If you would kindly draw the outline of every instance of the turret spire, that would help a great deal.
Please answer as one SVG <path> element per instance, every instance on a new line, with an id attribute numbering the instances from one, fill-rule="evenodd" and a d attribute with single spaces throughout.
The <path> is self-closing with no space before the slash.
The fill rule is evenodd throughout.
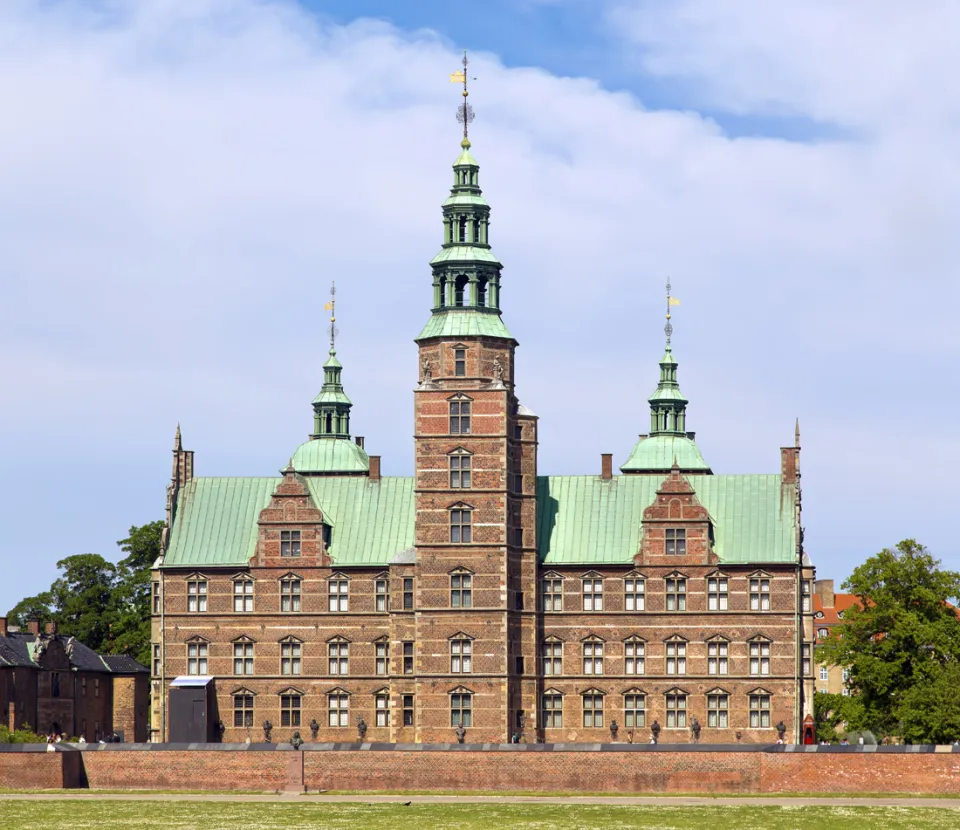
<path id="1" fill-rule="evenodd" d="M 314 411 L 314 430 L 311 438 L 350 438 L 349 420 L 352 403 L 345 393 L 341 381 L 342 365 L 336 356 L 335 343 L 336 334 L 335 299 L 336 294 L 335 283 L 331 283 L 330 299 L 323 308 L 330 312 L 329 328 L 330 338 L 329 357 L 323 366 L 324 382 L 321 390 L 312 403 Z"/>
<path id="2" fill-rule="evenodd" d="M 649 400 L 651 407 L 651 422 L 650 435 L 666 434 L 682 436 L 686 434 L 685 411 L 688 402 L 682 395 L 677 380 L 677 363 L 672 354 L 671 340 L 673 332 L 671 307 L 679 304 L 679 300 L 672 295 L 670 280 L 666 285 L 666 322 L 664 327 L 665 339 L 665 352 L 660 364 L 660 378 L 657 388 Z"/>

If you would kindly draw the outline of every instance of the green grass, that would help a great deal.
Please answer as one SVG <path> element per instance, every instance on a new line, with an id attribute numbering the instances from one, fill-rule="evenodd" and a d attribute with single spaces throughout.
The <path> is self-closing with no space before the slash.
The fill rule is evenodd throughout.
<path id="1" fill-rule="evenodd" d="M 793 807 L 703 806 L 649 807 L 538 805 L 473 805 L 315 804 L 198 803 L 117 801 L 107 797 L 96 801 L 22 801 L 0 800 L 0 830 L 94 830 L 116 830 L 134 827 L 138 830 L 237 830 L 287 830 L 292 827 L 338 830 L 428 830 L 496 830 L 566 828 L 618 830 L 637 827 L 652 830 L 689 830 L 696 827 L 712 830 L 800 830 L 805 827 L 820 830 L 874 830 L 954 829 L 960 826 L 960 816 L 955 810 L 907 807 Z"/>

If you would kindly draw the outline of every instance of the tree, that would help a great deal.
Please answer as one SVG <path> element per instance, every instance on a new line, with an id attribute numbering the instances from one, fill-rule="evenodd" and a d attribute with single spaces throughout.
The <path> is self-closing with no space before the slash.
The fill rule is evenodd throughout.
<path id="1" fill-rule="evenodd" d="M 7 612 L 8 624 L 22 628 L 26 628 L 29 619 L 48 621 L 53 619 L 53 612 L 51 607 L 53 603 L 53 597 L 51 591 L 45 591 L 33 597 L 28 597 L 23 599 Z"/>
<path id="2" fill-rule="evenodd" d="M 111 637 L 111 628 L 116 618 L 114 600 L 116 585 L 117 567 L 97 554 L 88 553 L 67 557 L 56 564 L 63 574 L 50 586 L 54 604 L 53 620 L 57 623 L 59 632 L 76 638 L 93 650 L 100 652 L 108 649 Z"/>
<path id="3" fill-rule="evenodd" d="M 814 716 L 817 741 L 839 742 L 840 736 L 837 730 L 844 722 L 844 704 L 848 699 L 841 695 L 822 692 L 817 692 L 814 697 Z"/>
<path id="4" fill-rule="evenodd" d="M 940 569 L 940 562 L 914 540 L 908 539 L 871 557 L 854 571 L 842 587 L 858 596 L 859 605 L 846 609 L 843 626 L 836 626 L 822 645 L 820 659 L 827 664 L 848 668 L 848 686 L 857 700 L 857 708 L 845 711 L 850 729 L 870 729 L 882 735 L 898 734 L 909 722 L 913 741 L 934 741 L 943 727 L 936 712 L 917 710 L 918 702 L 935 691 L 941 704 L 953 708 L 951 692 L 956 699 L 955 705 L 960 710 L 960 683 L 949 689 L 949 669 L 960 659 L 960 621 L 950 600 L 960 595 L 960 573 Z"/>
<path id="5" fill-rule="evenodd" d="M 118 563 L 118 575 L 114 598 L 116 618 L 113 630 L 112 650 L 116 653 L 129 654 L 145 665 L 149 665 L 151 632 L 151 568 L 161 552 L 162 520 L 139 527 L 131 527 L 128 538 L 117 542 L 127 556 Z"/>
<path id="6" fill-rule="evenodd" d="M 960 664 L 954 661 L 937 669 L 933 678 L 922 684 L 915 685 L 904 693 L 902 704 L 899 709 L 901 721 L 901 733 L 904 740 L 911 743 L 929 743 L 946 744 L 960 739 Z"/>

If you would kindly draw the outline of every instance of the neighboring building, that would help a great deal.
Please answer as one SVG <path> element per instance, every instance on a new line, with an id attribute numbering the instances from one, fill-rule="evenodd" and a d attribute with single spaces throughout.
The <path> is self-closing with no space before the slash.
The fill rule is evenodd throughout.
<path id="1" fill-rule="evenodd" d="M 41 734 L 62 733 L 68 736 L 82 736 L 89 742 L 117 732 L 126 741 L 147 741 L 149 694 L 148 669 L 129 657 L 99 655 L 72 637 L 57 634 L 55 625 L 48 624 L 42 634 L 38 623 L 31 622 L 26 632 L 7 628 L 6 618 L 0 618 L 0 712 L 3 724 L 12 730 L 25 726 Z"/>
<path id="2" fill-rule="evenodd" d="M 833 579 L 824 579 L 815 581 L 814 610 L 814 630 L 817 644 L 828 637 L 830 631 L 834 626 L 843 624 L 844 613 L 852 607 L 860 604 L 858 599 L 854 594 L 835 593 Z M 817 661 L 815 691 L 847 695 L 849 691 L 846 685 L 848 669 L 838 666 L 824 666 Z"/>
<path id="3" fill-rule="evenodd" d="M 479 169 L 466 138 L 454 167 L 454 188 L 443 205 L 443 245 L 432 264 L 432 309 L 420 335 L 414 403 L 415 475 L 383 478 L 379 460 L 350 434 L 351 403 L 341 383 L 342 366 L 331 344 L 321 391 L 312 402 L 314 429 L 279 477 L 198 478 L 177 429 L 163 553 L 154 571 L 153 728 L 157 740 L 170 734 L 169 686 L 179 676 L 214 677 L 212 690 L 225 741 L 262 740 L 264 720 L 274 724 L 273 740 L 286 740 L 316 719 L 319 741 L 354 740 L 362 716 L 368 741 L 449 742 L 462 721 L 470 741 L 505 741 L 520 730 L 528 741 L 609 741 L 612 721 L 644 742 L 657 719 L 663 743 L 687 742 L 693 716 L 703 725 L 702 741 L 770 741 L 782 719 L 792 740 L 813 703 L 812 566 L 803 553 L 800 515 L 799 427 L 794 445 L 780 450 L 780 472 L 763 475 L 714 475 L 689 431 L 669 336 L 650 406 L 649 426 L 615 476 L 611 455 L 603 454 L 597 474 L 546 477 L 538 470 L 538 417 L 517 399 L 516 341 L 501 319 L 501 266 L 488 244 L 489 208 L 478 186 Z M 394 412 L 404 401 L 381 401 Z"/>

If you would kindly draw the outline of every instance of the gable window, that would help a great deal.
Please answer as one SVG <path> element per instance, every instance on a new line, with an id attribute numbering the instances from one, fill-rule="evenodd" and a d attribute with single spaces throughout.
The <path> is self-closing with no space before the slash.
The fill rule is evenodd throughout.
<path id="1" fill-rule="evenodd" d="M 628 611 L 645 611 L 645 579 L 641 577 L 629 577 L 624 581 L 625 599 L 625 609 Z"/>
<path id="2" fill-rule="evenodd" d="M 450 486 L 453 489 L 467 489 L 471 488 L 471 456 L 464 453 L 456 453 L 449 456 L 449 464 Z"/>
<path id="3" fill-rule="evenodd" d="M 545 641 L 542 646 L 543 674 L 548 675 L 556 676 L 562 674 L 562 654 L 563 644 L 559 641 L 552 640 L 550 641 Z"/>
<path id="4" fill-rule="evenodd" d="M 208 666 L 208 645 L 204 642 L 187 643 L 187 675 L 206 675 Z"/>
<path id="5" fill-rule="evenodd" d="M 806 677 L 812 674 L 812 645 L 809 643 L 803 643 L 801 649 L 801 674 Z"/>
<path id="6" fill-rule="evenodd" d="M 749 701 L 749 706 L 750 728 L 769 728 L 771 724 L 770 701 L 770 694 L 766 693 L 750 694 Z"/>
<path id="7" fill-rule="evenodd" d="M 254 699 L 253 694 L 245 692 L 233 694 L 233 714 L 234 712 L 233 724 L 235 728 L 252 728 L 254 723 L 253 713 Z"/>
<path id="8" fill-rule="evenodd" d="M 561 694 L 552 692 L 545 692 L 542 697 L 542 715 L 541 720 L 543 728 L 562 728 L 562 703 L 563 699 Z"/>
<path id="9" fill-rule="evenodd" d="M 472 726 L 472 694 L 468 692 L 459 692 L 450 694 L 451 726 L 457 726 L 461 725 L 465 728 Z"/>
<path id="10" fill-rule="evenodd" d="M 645 728 L 645 695 L 641 693 L 629 693 L 624 695 L 624 724 L 626 728 Z"/>
<path id="11" fill-rule="evenodd" d="M 414 670 L 414 642 L 410 641 L 404 641 L 402 645 L 402 669 L 404 674 L 413 674 Z"/>
<path id="12" fill-rule="evenodd" d="M 645 673 L 645 644 L 642 640 L 636 639 L 630 639 L 625 642 L 625 673 L 631 675 L 641 675 Z"/>
<path id="13" fill-rule="evenodd" d="M 349 726 L 349 695 L 341 692 L 334 692 L 327 695 L 328 701 L 328 725 L 331 727 L 340 728 Z"/>
<path id="14" fill-rule="evenodd" d="M 466 349 L 454 349 L 454 373 L 456 377 L 463 377 L 466 373 Z"/>
<path id="15" fill-rule="evenodd" d="M 296 577 L 284 577 L 280 582 L 281 604 L 281 612 L 301 612 L 302 581 Z"/>
<path id="16" fill-rule="evenodd" d="M 750 609 L 753 611 L 766 611 L 770 610 L 770 578 L 759 577 L 757 578 L 751 578 L 749 583 L 750 589 Z"/>
<path id="17" fill-rule="evenodd" d="M 455 638 L 450 641 L 451 669 L 451 673 L 470 673 L 472 670 L 472 641 L 467 638 Z"/>
<path id="18" fill-rule="evenodd" d="M 563 611 L 563 581 L 560 577 L 549 576 L 542 579 L 542 605 L 544 611 Z"/>
<path id="19" fill-rule="evenodd" d="M 718 728 L 722 729 L 728 727 L 729 695 L 725 693 L 718 692 L 707 695 L 707 726 L 713 728 Z"/>
<path id="20" fill-rule="evenodd" d="M 233 643 L 233 671 L 234 675 L 254 675 L 254 644 L 249 641 L 241 641 Z"/>
<path id="21" fill-rule="evenodd" d="M 377 727 L 388 727 L 390 723 L 389 696 L 386 692 L 382 692 L 375 695 L 375 723 Z"/>
<path id="22" fill-rule="evenodd" d="M 239 613 L 252 612 L 254 599 L 254 584 L 252 580 L 248 579 L 237 579 L 233 581 L 234 612 Z"/>
<path id="23" fill-rule="evenodd" d="M 677 529 L 669 528 L 665 530 L 665 553 L 668 555 L 686 555 L 686 542 L 685 529 Z"/>
<path id="24" fill-rule="evenodd" d="M 686 674 L 686 642 L 675 640 L 666 643 L 666 673 L 669 675 L 682 675 Z"/>
<path id="25" fill-rule="evenodd" d="M 724 611 L 728 610 L 728 578 L 719 576 L 709 577 L 707 582 L 708 594 L 708 610 L 715 611 Z"/>
<path id="26" fill-rule="evenodd" d="M 378 612 L 385 612 L 389 609 L 388 580 L 385 578 L 380 578 L 375 580 L 375 610 Z"/>
<path id="27" fill-rule="evenodd" d="M 472 510 L 467 507 L 459 507 L 450 510 L 450 539 L 451 543 L 470 543 L 472 540 Z"/>
<path id="28" fill-rule="evenodd" d="M 414 726 L 414 694 L 404 694 L 401 699 L 402 705 L 402 710 L 403 726 Z"/>
<path id="29" fill-rule="evenodd" d="M 666 728 L 685 728 L 687 721 L 687 694 L 680 692 L 676 692 L 665 695 L 666 717 Z"/>
<path id="30" fill-rule="evenodd" d="M 770 643 L 765 641 L 753 641 L 749 643 L 750 661 L 750 674 L 753 676 L 770 675 Z"/>
<path id="31" fill-rule="evenodd" d="M 161 614 L 161 607 L 160 582 L 152 582 L 152 614 Z"/>
<path id="32" fill-rule="evenodd" d="M 471 433 L 471 401 L 463 399 L 449 401 L 449 433 L 454 435 Z"/>
<path id="33" fill-rule="evenodd" d="M 665 587 L 666 611 L 686 611 L 686 578 L 681 576 L 667 577 L 665 583 Z"/>
<path id="34" fill-rule="evenodd" d="M 281 654 L 280 667 L 282 675 L 292 676 L 301 674 L 302 644 L 299 642 L 291 640 L 281 641 Z"/>
<path id="35" fill-rule="evenodd" d="M 450 575 L 450 605 L 454 608 L 467 608 L 472 607 L 472 574 L 465 572 L 458 572 Z"/>
<path id="36" fill-rule="evenodd" d="M 604 694 L 597 692 L 586 692 L 582 696 L 583 726 L 587 728 L 597 728 L 603 726 L 603 710 Z"/>
<path id="37" fill-rule="evenodd" d="M 281 727 L 299 727 L 301 724 L 301 697 L 300 693 L 290 692 L 281 695 Z"/>
<path id="38" fill-rule="evenodd" d="M 343 640 L 335 640 L 328 643 L 328 673 L 331 675 L 348 675 L 349 651 L 349 643 Z"/>
<path id="39" fill-rule="evenodd" d="M 297 557 L 301 556 L 301 531 L 297 530 L 282 530 L 280 534 L 281 539 L 280 548 L 281 557 Z"/>
<path id="40" fill-rule="evenodd" d="M 601 611 L 603 608 L 603 582 L 602 578 L 596 577 L 594 578 L 585 578 L 582 582 L 582 605 L 584 611 Z"/>
<path id="41" fill-rule="evenodd" d="M 328 610 L 332 612 L 345 612 L 349 610 L 349 581 L 342 574 L 328 580 Z"/>
<path id="42" fill-rule="evenodd" d="M 389 672 L 389 641 L 380 641 L 375 644 L 375 673 L 378 675 L 387 675 Z"/>
<path id="43" fill-rule="evenodd" d="M 599 675 L 603 674 L 603 652 L 604 642 L 597 640 L 589 640 L 583 643 L 583 673 L 589 675 Z"/>
<path id="44" fill-rule="evenodd" d="M 187 582 L 187 612 L 205 612 L 207 609 L 207 603 L 208 585 L 207 580 L 191 580 Z"/>
<path id="45" fill-rule="evenodd" d="M 708 674 L 713 675 L 727 675 L 729 666 L 728 661 L 728 643 L 724 641 L 716 641 L 708 643 Z"/>

